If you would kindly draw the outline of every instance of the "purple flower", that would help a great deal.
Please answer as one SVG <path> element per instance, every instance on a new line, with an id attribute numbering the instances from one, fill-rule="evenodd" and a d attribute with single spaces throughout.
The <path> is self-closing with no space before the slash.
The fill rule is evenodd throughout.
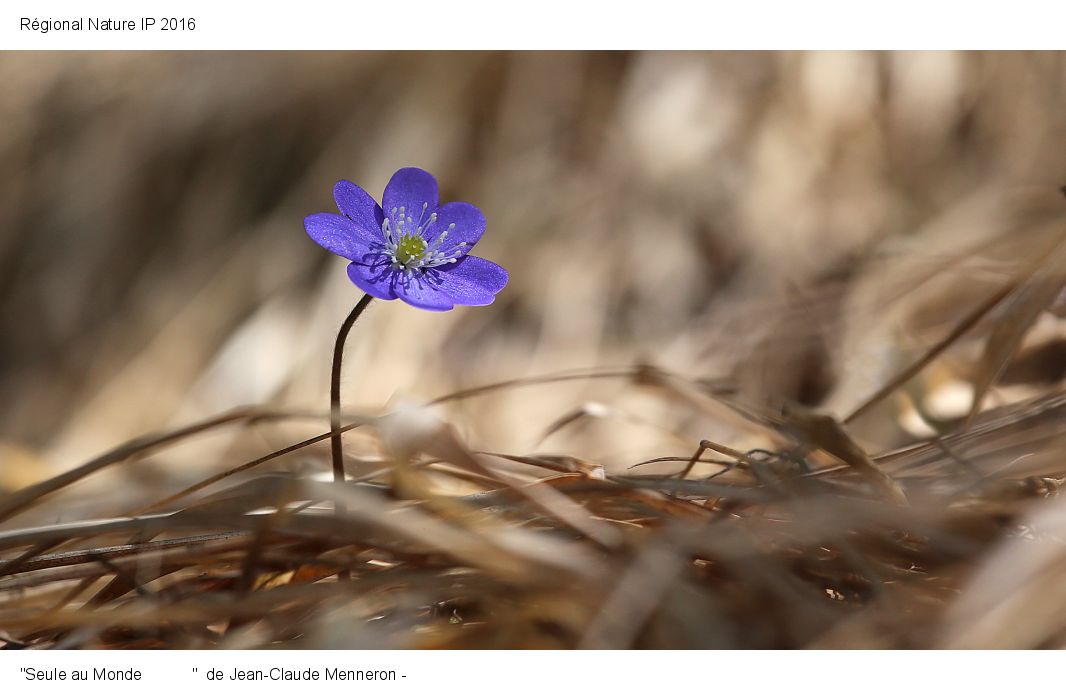
<path id="1" fill-rule="evenodd" d="M 433 311 L 448 311 L 456 305 L 481 306 L 491 304 L 509 280 L 507 271 L 495 263 L 468 254 L 484 233 L 486 221 L 479 208 L 467 203 L 454 201 L 440 206 L 437 181 L 430 173 L 417 168 L 402 168 L 395 173 L 385 188 L 381 206 L 364 190 L 346 180 L 336 182 L 334 196 L 338 208 L 343 215 L 320 213 L 306 217 L 304 224 L 308 235 L 320 246 L 352 262 L 347 269 L 350 280 L 368 295 L 386 300 L 399 298 L 412 306 Z"/>

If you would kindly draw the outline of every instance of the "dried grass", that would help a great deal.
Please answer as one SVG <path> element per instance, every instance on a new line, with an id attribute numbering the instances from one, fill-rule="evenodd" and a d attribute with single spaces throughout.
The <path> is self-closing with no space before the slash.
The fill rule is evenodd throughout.
<path id="1" fill-rule="evenodd" d="M 479 455 L 463 445 L 448 425 L 420 412 L 392 414 L 358 429 L 383 437 L 382 450 L 355 458 L 382 465 L 373 475 L 339 486 L 308 476 L 231 471 L 226 480 L 195 486 L 141 515 L 0 530 L 0 624 L 7 647 L 97 646 L 115 648 L 387 646 L 422 647 L 820 647 L 1046 646 L 1060 644 L 1066 618 L 1053 607 L 1063 560 L 1061 506 L 1053 499 L 1066 474 L 1059 460 L 1032 459 L 1057 453 L 1065 394 L 981 416 L 972 427 L 870 460 L 909 496 L 906 503 L 887 497 L 863 471 L 819 456 L 784 432 L 779 447 L 717 460 L 676 457 L 673 471 L 610 473 L 569 455 Z M 169 435 L 137 441 L 50 481 L 0 500 L 5 520 L 18 510 L 47 508 L 50 494 L 106 467 L 129 470 L 150 451 L 199 431 L 263 419 L 263 415 L 242 411 Z M 663 391 L 682 380 L 639 366 L 627 377 L 636 391 Z M 727 466 L 699 479 L 690 475 L 708 462 Z"/>

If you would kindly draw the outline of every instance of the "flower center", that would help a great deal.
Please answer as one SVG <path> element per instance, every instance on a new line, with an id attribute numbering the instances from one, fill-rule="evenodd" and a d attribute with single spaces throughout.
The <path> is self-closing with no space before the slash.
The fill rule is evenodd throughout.
<path id="1" fill-rule="evenodd" d="M 396 250 L 396 259 L 403 265 L 407 265 L 416 259 L 420 258 L 425 251 L 427 246 L 426 242 L 421 236 L 408 234 L 401 237 Z"/>
<path id="2" fill-rule="evenodd" d="M 383 221 L 381 230 L 385 240 L 383 251 L 390 259 L 395 269 L 406 272 L 408 278 L 429 268 L 455 262 L 466 253 L 469 243 L 463 242 L 450 246 L 446 245 L 449 234 L 453 234 L 456 227 L 454 223 L 449 225 L 431 242 L 426 238 L 430 228 L 437 222 L 437 213 L 431 213 L 427 216 L 428 203 L 424 203 L 418 222 L 406 214 L 405 207 L 393 208 L 389 214 Z"/>

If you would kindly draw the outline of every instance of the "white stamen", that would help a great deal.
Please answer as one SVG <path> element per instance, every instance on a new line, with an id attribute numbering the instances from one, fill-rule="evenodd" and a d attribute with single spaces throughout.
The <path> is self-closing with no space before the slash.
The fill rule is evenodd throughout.
<path id="1" fill-rule="evenodd" d="M 393 208 L 390 216 L 384 219 L 381 227 L 384 240 L 383 252 L 391 262 L 394 268 L 402 272 L 407 280 L 415 279 L 415 273 L 422 273 L 427 269 L 456 262 L 465 254 L 471 243 L 463 241 L 451 246 L 447 246 L 447 240 L 457 227 L 455 223 L 450 224 L 417 254 L 412 254 L 412 238 L 418 237 L 424 240 L 429 231 L 438 221 L 438 214 L 432 211 L 427 218 L 428 203 L 423 203 L 418 222 L 406 215 L 405 207 Z"/>

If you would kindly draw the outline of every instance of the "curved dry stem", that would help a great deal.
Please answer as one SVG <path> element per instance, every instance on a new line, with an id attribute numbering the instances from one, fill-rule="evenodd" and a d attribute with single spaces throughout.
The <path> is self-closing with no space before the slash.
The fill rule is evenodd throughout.
<path id="1" fill-rule="evenodd" d="M 342 482 L 345 478 L 341 432 L 340 385 L 344 346 L 350 331 L 359 317 L 374 298 L 366 293 L 356 305 L 342 324 L 338 333 L 335 344 L 332 363 L 330 404 L 331 450 L 334 478 L 335 482 Z"/>

